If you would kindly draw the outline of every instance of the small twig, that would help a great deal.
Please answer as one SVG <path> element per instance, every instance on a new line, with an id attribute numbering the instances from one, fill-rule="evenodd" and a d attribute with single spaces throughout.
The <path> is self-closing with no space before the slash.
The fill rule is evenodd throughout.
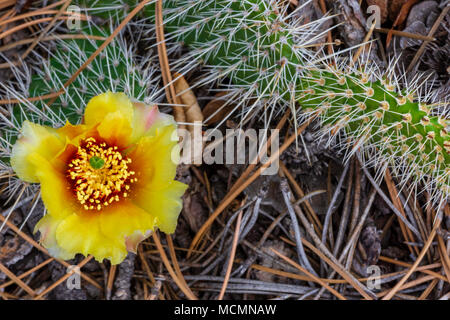
<path id="1" fill-rule="evenodd" d="M 416 34 L 411 33 L 397 30 L 393 30 L 385 28 L 375 28 L 375 31 L 387 34 L 390 33 L 400 36 L 415 39 L 427 41 L 435 41 L 436 39 L 432 37 Z"/>
<path id="2" fill-rule="evenodd" d="M 430 246 L 436 234 L 436 232 L 441 222 L 441 218 L 442 217 L 438 216 L 430 235 L 429 235 L 428 239 L 425 244 L 416 260 L 409 270 L 404 276 L 391 290 L 386 296 L 384 296 L 382 300 L 389 300 L 400 290 L 403 285 L 411 275 L 416 269 L 422 260 Z M 439 215 L 443 212 L 441 211 Z"/>
<path id="3" fill-rule="evenodd" d="M 162 282 L 160 279 L 157 279 L 154 285 L 152 286 L 150 294 L 148 298 L 148 300 L 155 300 L 159 297 L 157 296 L 161 296 L 161 292 Z M 159 278 L 163 277 L 164 276 L 160 275 Z"/>
<path id="4" fill-rule="evenodd" d="M 219 295 L 218 300 L 222 300 L 226 290 L 231 273 L 234 259 L 238 242 L 241 223 L 242 216 L 242 212 L 241 210 L 237 218 L 236 227 L 234 235 L 229 259 L 226 273 L 221 290 Z"/>
<path id="5" fill-rule="evenodd" d="M 406 226 L 420 239 L 420 234 L 414 227 L 398 210 L 392 203 L 386 195 L 381 189 L 378 185 L 375 180 L 364 166 L 362 166 L 364 173 L 378 193 L 383 199 L 386 203 Z M 358 159 L 361 163 L 362 161 L 359 154 L 358 155 Z"/>
<path id="6" fill-rule="evenodd" d="M 275 254 L 284 260 L 288 263 L 300 270 L 300 271 L 304 273 L 314 281 L 321 285 L 321 286 L 329 291 L 334 295 L 341 300 L 347 300 L 345 297 L 331 287 L 321 279 L 299 265 L 292 260 L 285 256 L 279 252 L 272 248 L 270 248 Z"/>
<path id="7" fill-rule="evenodd" d="M 339 228 L 338 234 L 334 246 L 333 251 L 333 255 L 337 256 L 339 250 L 343 240 L 348 223 L 348 219 L 350 212 L 350 203 L 352 192 L 353 179 L 354 169 L 354 158 L 350 165 L 350 171 L 348 177 L 347 187 L 347 191 L 345 196 L 344 205 L 342 212 Z"/>
<path id="8" fill-rule="evenodd" d="M 106 289 L 106 300 L 110 300 L 111 298 L 112 289 L 117 268 L 117 265 L 111 265 L 110 270 L 108 276 L 107 284 Z"/>
<path id="9" fill-rule="evenodd" d="M 325 219 L 322 232 L 322 243 L 324 243 L 325 244 L 330 223 L 331 215 L 333 212 L 334 207 L 339 195 L 341 191 L 341 189 L 349 168 L 348 162 L 345 166 L 340 178 L 337 186 L 334 193 L 325 216 Z"/>
<path id="10" fill-rule="evenodd" d="M 430 41 L 424 41 L 417 52 L 416 53 L 413 59 L 406 70 L 406 74 L 407 73 L 412 70 L 412 68 L 417 66 L 418 64 L 417 63 L 419 59 L 423 53 L 426 47 Z M 436 20 L 429 32 L 427 37 L 432 37 L 438 28 L 443 19 L 447 14 L 448 10 L 449 11 L 450 7 L 448 4 L 442 11 L 438 18 Z"/>
<path id="11" fill-rule="evenodd" d="M 305 266 L 309 270 L 311 274 L 318 275 L 312 267 L 307 257 L 302 244 L 302 239 L 301 235 L 298 221 L 290 200 L 289 194 L 289 189 L 288 184 L 285 178 L 281 180 L 280 187 L 283 197 L 285 203 L 288 210 L 289 215 L 291 219 L 291 223 L 293 227 L 294 231 L 294 236 L 296 243 L 296 247 L 298 256 L 298 260 L 300 264 Z"/>

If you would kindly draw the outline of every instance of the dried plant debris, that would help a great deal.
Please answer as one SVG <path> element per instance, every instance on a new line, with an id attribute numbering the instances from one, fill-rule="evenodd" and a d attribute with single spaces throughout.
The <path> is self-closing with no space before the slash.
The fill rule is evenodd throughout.
<path id="1" fill-rule="evenodd" d="M 419 236 L 409 230 L 394 212 L 388 182 L 383 181 L 384 173 L 362 170 L 356 156 L 350 158 L 340 146 L 345 141 L 319 129 L 318 121 L 313 121 L 281 155 L 280 160 L 291 177 L 287 178 L 284 169 L 273 175 L 261 175 L 231 201 L 209 227 L 195 249 L 191 250 L 194 237 L 201 231 L 208 219 L 229 197 L 235 183 L 247 168 L 249 160 L 249 147 L 234 150 L 234 155 L 245 155 L 245 163 L 223 164 L 179 165 L 176 180 L 190 185 L 183 197 L 183 208 L 173 240 L 174 260 L 169 243 L 163 236 L 159 238 L 172 267 L 177 263 L 188 286 L 199 299 L 217 299 L 225 278 L 238 215 L 242 217 L 235 257 L 225 295 L 225 299 L 336 299 L 335 295 L 275 254 L 273 250 L 308 269 L 303 254 L 314 273 L 347 299 L 364 299 L 358 288 L 367 286 L 364 278 L 370 276 L 369 266 L 378 267 L 384 277 L 380 289 L 370 289 L 368 297 L 378 298 L 390 292 L 416 261 L 432 229 L 436 212 L 426 207 L 429 197 L 423 190 L 413 198 L 408 192 L 409 182 L 397 189 L 408 223 L 420 231 Z M 170 40 L 175 37 L 172 24 L 167 43 L 172 75 L 178 72 L 183 75 L 175 85 L 180 104 L 184 105 L 186 122 L 203 121 L 202 130 L 218 127 L 223 134 L 228 129 L 261 129 L 275 126 L 289 106 L 280 99 L 279 92 L 268 93 L 241 83 L 233 86 L 233 81 L 242 75 L 230 68 L 219 68 L 228 57 L 212 61 L 201 67 L 196 59 L 203 50 L 212 50 L 213 46 L 197 47 L 198 41 L 190 47 L 170 44 Z M 428 36 L 446 1 L 422 1 L 394 0 L 364 0 L 313 1 L 295 0 L 279 19 L 285 23 L 284 17 L 295 11 L 289 22 L 300 28 L 311 21 L 316 32 L 297 36 L 296 46 L 307 40 L 313 53 L 307 59 L 316 59 L 331 36 L 333 50 L 358 49 L 369 30 L 367 7 L 373 5 L 380 6 L 382 27 Z M 98 299 L 185 299 L 186 295 L 169 272 L 152 238 L 148 238 L 140 246 L 137 255 L 131 253 L 117 268 L 109 284 L 111 265 L 107 262 L 99 263 L 91 259 L 80 271 L 99 285 L 93 285 L 82 276 L 79 288 L 68 289 L 76 280 L 63 281 L 45 295 L 45 299 L 89 300 Z M 427 96 L 445 102 L 449 94 L 450 18 L 447 14 L 432 35 L 436 39 L 428 43 L 415 68 L 403 78 L 401 70 L 405 70 L 423 44 L 422 40 L 394 35 L 387 51 L 387 65 L 381 64 L 386 34 L 376 33 L 372 36 L 380 40 L 371 44 L 370 60 L 362 60 L 377 67 L 368 71 L 375 73 L 386 69 L 399 56 L 399 71 L 389 70 L 392 77 L 399 80 L 396 85 L 405 85 L 407 77 L 416 77 L 423 71 L 436 92 Z M 447 295 L 450 289 L 447 261 L 450 213 L 449 208 L 418 268 L 406 281 L 407 288 L 399 288 L 393 299 L 438 299 Z M 169 113 L 173 111 L 162 96 L 158 69 L 153 66 L 159 57 L 156 53 L 154 39 L 141 39 L 141 35 L 153 32 L 152 10 L 148 10 L 130 23 L 120 39 L 134 55 L 127 58 L 127 65 L 145 66 L 146 60 L 151 66 L 152 74 L 142 79 L 144 83 L 157 83 L 152 93 Z M 0 230 L 0 263 L 18 276 L 46 261 L 50 258 L 8 227 Z M 45 211 L 42 201 L 29 198 L 27 193 L 28 200 L 15 207 L 8 220 L 36 241 L 40 234 L 33 234 L 34 227 Z M 37 295 L 49 288 L 67 274 L 67 267 L 58 261 L 52 261 L 22 279 Z M 1 285 L 12 280 L 0 271 L 0 299 L 4 293 L 13 298 L 28 299 L 33 298 L 15 282 L 2 289 Z M 0 189 L 2 212 L 15 201 L 20 188 L 15 185 L 7 195 Z M 298 124 L 290 117 L 280 133 L 280 146 L 297 130 Z M 29 29 L 24 30 L 0 40 L 2 46 L 29 37 Z M 27 47 L 19 46 L 0 54 L 13 62 Z M 42 43 L 37 49 L 43 59 L 58 48 L 50 41 L 47 46 Z M 248 67 L 249 58 L 243 54 L 231 61 L 244 69 Z M 116 7 L 120 18 L 126 11 L 119 0 L 110 0 Z M 17 1 L 17 10 L 27 12 L 30 1 Z M 64 76 L 68 77 L 84 62 L 84 57 L 78 60 Z M 14 74 L 0 71 L 0 82 L 5 83 Z M 412 286 L 410 282 L 425 276 L 431 276 L 428 281 Z M 27 58 L 24 63 L 32 76 L 37 71 L 30 67 L 34 62 Z M 315 97 L 311 103 L 319 105 L 331 97 Z M 344 59 L 335 59 L 324 62 L 341 66 Z M 84 259 L 77 255 L 69 264 L 76 265 Z M 247 121 L 242 121 L 251 111 L 258 115 Z M 370 174 L 375 177 L 375 187 L 365 175 Z M 1 182 L 15 180 L 0 175 Z M 309 83 L 317 91 L 321 90 L 318 84 Z M 425 275 L 423 267 L 434 272 Z M 213 71 L 222 72 L 219 80 Z M 358 78 L 364 74 L 355 68 Z M 284 64 L 277 59 L 277 69 Z M 328 232 L 323 232 L 323 225 L 328 225 Z M 165 5 L 172 5 L 173 1 L 164 1 Z M 303 252 L 297 243 L 303 243 Z M 81 74 L 81 84 L 86 78 Z"/>
<path id="2" fill-rule="evenodd" d="M 436 90 L 435 101 L 444 101 L 448 100 L 450 96 L 449 86 L 450 76 L 448 59 L 450 52 L 449 46 L 450 38 L 450 11 L 443 18 L 435 32 L 431 35 L 435 40 L 427 44 L 424 51 L 420 57 L 419 62 L 414 67 L 415 72 L 424 72 L 424 77 L 430 77 L 429 82 Z M 442 4 L 445 2 L 431 1 L 424 1 L 418 3 L 412 7 L 408 15 L 403 31 L 420 35 L 428 36 L 433 26 L 441 13 L 443 9 Z M 391 48 L 395 52 L 401 52 L 401 63 L 405 69 L 409 66 L 423 42 L 422 40 L 403 37 L 395 42 L 395 48 Z"/>
<path id="3" fill-rule="evenodd" d="M 371 218 L 366 224 L 361 234 L 360 240 L 366 252 L 365 252 L 367 257 L 366 262 L 367 265 L 376 265 L 381 251 L 381 245 L 380 232 L 375 225 Z"/>
<path id="4" fill-rule="evenodd" d="M 115 279 L 114 286 L 115 291 L 112 298 L 114 300 L 127 300 L 131 299 L 131 293 L 130 289 L 131 285 L 131 281 L 134 273 L 134 266 L 136 255 L 130 252 L 124 261 L 124 262 L 119 265 L 118 270 L 117 278 Z"/>
<path id="5" fill-rule="evenodd" d="M 0 262 L 8 267 L 14 265 L 19 262 L 30 253 L 33 248 L 31 244 L 18 237 L 12 232 L 8 228 L 4 228 L 0 233 Z M 14 210 L 9 218 L 12 223 L 17 226 L 22 225 L 23 221 L 22 215 L 19 210 Z"/>

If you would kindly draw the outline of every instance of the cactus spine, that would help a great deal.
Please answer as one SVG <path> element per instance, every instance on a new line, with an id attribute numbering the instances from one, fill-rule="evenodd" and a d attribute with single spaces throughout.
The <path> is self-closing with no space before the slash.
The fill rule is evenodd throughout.
<path id="1" fill-rule="evenodd" d="M 388 164 L 402 185 L 412 181 L 416 195 L 422 187 L 431 193 L 434 202 L 446 200 L 450 194 L 450 139 L 447 129 L 449 123 L 445 116 L 438 114 L 433 106 L 425 103 L 430 95 L 420 95 L 423 88 L 417 78 L 403 89 L 393 71 L 393 64 L 384 73 L 371 61 L 357 61 L 354 65 L 344 51 L 329 56 L 309 48 L 324 32 L 318 31 L 322 21 L 304 23 L 296 11 L 288 12 L 288 6 L 272 0 L 166 0 L 164 4 L 164 20 L 167 40 L 172 43 L 186 45 L 191 51 L 177 62 L 185 71 L 200 60 L 210 69 L 202 83 L 228 78 L 233 83 L 226 86 L 227 90 L 233 90 L 239 94 L 240 104 L 249 103 L 243 112 L 270 110 L 269 119 L 276 113 L 290 107 L 296 120 L 301 121 L 313 117 L 319 117 L 324 131 L 340 137 L 340 143 L 350 155 L 360 148 L 364 153 L 367 165 L 378 167 L 381 173 Z M 135 6 L 136 1 L 111 0 L 91 2 L 88 6 L 104 15 L 109 11 L 111 16 L 118 17 L 127 12 L 117 8 L 129 8 Z M 145 7 L 143 14 L 153 21 L 155 12 L 155 2 Z M 79 88 L 83 86 L 81 82 L 72 87 Z"/>
<path id="2" fill-rule="evenodd" d="M 54 127 L 61 127 L 68 121 L 73 124 L 81 123 L 85 105 L 92 97 L 107 91 L 124 92 L 134 100 L 143 101 L 149 104 L 159 101 L 162 96 L 159 90 L 159 74 L 153 64 L 152 57 L 140 57 L 134 52 L 136 47 L 128 44 L 121 33 L 111 44 L 107 46 L 61 95 L 50 106 L 47 99 L 34 102 L 25 101 L 27 97 L 36 97 L 49 94 L 62 88 L 65 83 L 101 44 L 102 40 L 83 39 L 69 40 L 61 40 L 56 43 L 56 48 L 52 50 L 48 49 L 49 59 L 38 56 L 32 66 L 35 75 L 30 76 L 32 70 L 25 67 L 24 73 L 15 68 L 16 78 L 16 84 L 12 86 L 0 82 L 0 94 L 1 98 L 20 99 L 24 101 L 20 104 L 14 104 L 6 105 L 6 112 L 0 114 L 0 176 L 10 176 L 12 170 L 9 164 L 9 159 L 12 147 L 18 136 L 25 120 Z M 110 33 L 109 28 L 102 28 L 90 23 L 83 28 L 83 32 L 88 36 L 94 36 L 106 38 Z M 7 183 L 9 194 L 14 195 L 21 186 L 21 182 L 15 177 L 11 177 Z"/>
<path id="3" fill-rule="evenodd" d="M 402 90 L 391 68 L 383 74 L 371 61 L 359 61 L 354 66 L 342 53 L 326 57 L 306 48 L 317 38 L 313 35 L 321 21 L 303 24 L 294 12 L 289 14 L 286 7 L 279 7 L 279 1 L 257 0 L 234 1 L 230 0 L 176 1 L 165 1 L 164 21 L 168 38 L 188 46 L 191 50 L 191 55 L 201 60 L 220 77 L 229 77 L 237 90 L 245 89 L 247 96 L 276 101 L 278 105 L 289 105 L 300 120 L 318 115 L 325 130 L 335 135 L 340 132 L 343 146 L 352 153 L 360 147 L 365 152 L 368 164 L 383 168 L 388 163 L 402 184 L 410 180 L 417 186 L 421 183 L 438 201 L 447 198 L 450 193 L 450 137 L 447 131 L 448 120 L 436 114 L 432 106 L 424 103 L 419 95 L 422 88 L 417 80 Z M 298 105 L 303 109 L 301 115 L 297 110 Z M 152 15 L 151 6 L 146 13 Z"/>

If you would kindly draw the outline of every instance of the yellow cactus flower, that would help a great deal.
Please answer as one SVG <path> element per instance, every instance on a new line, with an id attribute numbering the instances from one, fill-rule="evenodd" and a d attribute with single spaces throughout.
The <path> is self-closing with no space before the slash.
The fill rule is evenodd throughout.
<path id="1" fill-rule="evenodd" d="M 172 117 L 159 112 L 157 106 L 148 106 L 138 103 L 133 104 L 125 94 L 107 92 L 91 99 L 86 107 L 83 123 L 78 125 L 67 124 L 57 129 L 24 121 L 21 135 L 13 147 L 10 164 L 18 176 L 24 181 L 41 184 L 41 196 L 48 212 L 36 225 L 35 232 L 40 231 L 42 243 L 53 256 L 67 260 L 73 258 L 75 254 L 92 255 L 100 262 L 105 258 L 118 265 L 126 256 L 128 250 L 135 252 L 138 244 L 152 233 L 155 227 L 167 233 L 174 233 L 182 205 L 181 198 L 187 186 L 174 180 L 179 159 L 179 148 L 177 144 L 176 124 Z"/>

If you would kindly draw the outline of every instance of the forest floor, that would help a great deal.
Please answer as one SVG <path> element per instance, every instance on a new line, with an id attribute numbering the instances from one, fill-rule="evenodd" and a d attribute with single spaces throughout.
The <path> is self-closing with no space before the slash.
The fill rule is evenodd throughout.
<path id="1" fill-rule="evenodd" d="M 183 208 L 175 234 L 168 236 L 160 232 L 147 239 L 139 246 L 137 254 L 130 253 L 124 262 L 116 267 L 81 256 L 66 262 L 52 258 L 39 243 L 32 230 L 44 211 L 42 202 L 37 202 L 32 215 L 28 217 L 33 201 L 18 202 L 0 234 L 0 299 L 163 299 L 217 299 L 224 287 L 224 299 L 398 299 L 450 299 L 450 210 L 447 205 L 441 226 L 433 228 L 435 213 L 431 208 L 425 208 L 426 197 L 407 198 L 407 190 L 399 191 L 388 175 L 378 186 L 370 182 L 372 170 L 364 170 L 355 157 L 344 163 L 342 153 L 312 138 L 315 128 L 311 125 L 279 156 L 279 170 L 277 175 L 260 175 L 259 165 L 179 165 L 177 179 L 190 185 L 183 198 Z M 374 30 L 371 56 L 385 66 L 394 54 L 402 54 L 400 63 L 409 74 L 424 72 L 430 76 L 441 100 L 448 99 L 450 92 L 450 17 L 447 1 L 375 0 L 350 0 L 328 1 L 312 1 L 304 10 L 313 19 L 319 18 L 327 11 L 340 14 L 332 21 L 343 25 L 328 34 L 335 44 L 340 39 L 340 47 L 349 47 L 362 42 L 367 34 L 368 7 L 375 4 L 380 8 L 381 26 Z M 20 58 L 28 63 L 28 48 L 35 44 L 32 40 L 51 23 L 54 14 L 33 14 L 47 2 L 0 0 L 0 81 L 6 83 L 15 77 L 8 64 Z M 205 118 L 222 102 L 206 88 L 192 89 Z M 82 277 L 80 289 L 67 286 L 69 265 L 80 265 Z M 298 246 L 302 247 L 317 276 L 313 275 L 296 263 Z M 289 121 L 283 121 L 282 114 L 275 122 L 281 125 L 281 146 L 294 131 Z M 410 231 L 394 212 L 393 207 L 421 230 L 420 239 Z M 10 211 L 12 202 L 6 203 L 0 188 L 0 225 Z M 372 286 L 375 272 L 380 272 L 380 287 L 368 293 L 365 287 Z M 236 124 L 231 117 L 218 128 L 223 130 L 235 128 Z M 205 230 L 195 250 L 190 250 L 195 235 Z M 254 121 L 245 128 L 263 129 L 264 124 Z M 217 117 L 205 125 L 212 127 L 219 122 Z M 292 7 L 302 4 L 302 0 L 290 0 Z M 28 17 L 16 20 L 12 17 L 30 13 Z M 297 237 L 294 224 L 298 225 L 302 238 Z M 32 23 L 43 17 L 51 18 L 44 22 Z"/>

